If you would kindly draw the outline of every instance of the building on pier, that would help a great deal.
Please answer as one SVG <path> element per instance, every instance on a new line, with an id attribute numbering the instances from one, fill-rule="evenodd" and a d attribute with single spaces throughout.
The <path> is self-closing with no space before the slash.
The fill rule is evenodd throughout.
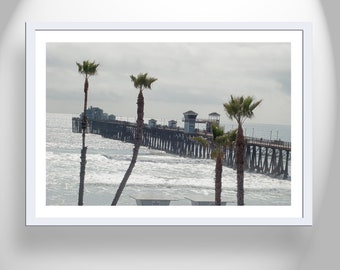
<path id="1" fill-rule="evenodd" d="M 184 129 L 185 133 L 196 133 L 199 128 L 195 128 L 196 124 L 205 124 L 205 128 L 204 132 L 212 133 L 212 125 L 215 124 L 219 126 L 220 122 L 220 114 L 213 112 L 209 114 L 208 119 L 201 119 L 197 118 L 197 113 L 196 113 L 192 111 L 189 111 L 184 113 L 184 117 L 183 121 L 185 125 L 184 124 Z M 187 127 L 186 129 L 186 125 L 187 123 Z"/>
<path id="2" fill-rule="evenodd" d="M 112 121 L 116 120 L 116 116 L 112 114 L 109 115 L 102 110 L 102 109 L 98 107 L 94 107 L 90 106 L 86 111 L 87 119 L 90 120 L 110 120 Z M 80 116 L 81 119 L 83 117 L 83 113 L 81 113 Z"/>
<path id="3" fill-rule="evenodd" d="M 157 124 L 157 120 L 153 119 L 150 119 L 148 122 L 148 127 L 151 128 L 156 128 Z"/>
<path id="4" fill-rule="evenodd" d="M 113 121 L 117 120 L 116 119 L 116 116 L 112 114 L 108 115 L 108 120 Z"/>
<path id="5" fill-rule="evenodd" d="M 184 117 L 183 122 L 184 120 L 184 133 L 191 134 L 189 133 L 193 133 L 197 132 L 195 130 L 196 118 L 198 114 L 195 112 L 190 110 L 184 113 L 183 112 Z"/>
<path id="6" fill-rule="evenodd" d="M 219 114 L 215 112 L 211 113 L 210 112 L 208 119 L 206 123 L 206 131 L 210 133 L 212 133 L 212 125 L 215 124 L 218 126 L 219 126 L 220 122 L 220 114 Z"/>
<path id="7" fill-rule="evenodd" d="M 171 121 L 168 121 L 168 127 L 171 129 L 176 129 L 177 127 L 177 121 L 173 120 L 169 120 Z"/>

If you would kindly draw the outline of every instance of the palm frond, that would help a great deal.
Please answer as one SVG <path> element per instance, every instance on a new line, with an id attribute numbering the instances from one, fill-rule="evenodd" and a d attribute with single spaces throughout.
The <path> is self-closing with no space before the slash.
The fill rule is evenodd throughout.
<path id="1" fill-rule="evenodd" d="M 78 72 L 85 75 L 85 76 L 89 76 L 96 75 L 97 73 L 97 69 L 99 65 L 100 64 L 96 64 L 95 61 L 91 62 L 89 60 L 85 60 L 84 59 L 83 64 L 81 64 L 77 62 L 76 63 L 78 67 Z"/>
<path id="2" fill-rule="evenodd" d="M 231 98 L 229 102 L 224 104 L 223 105 L 228 117 L 232 120 L 233 118 L 236 119 L 237 119 L 240 112 L 240 104 L 239 98 L 237 98 L 235 99 L 231 94 Z"/>
<path id="3" fill-rule="evenodd" d="M 83 67 L 80 63 L 76 62 L 76 63 L 78 67 L 78 72 L 81 73 L 82 73 Z"/>
<path id="4" fill-rule="evenodd" d="M 234 129 L 229 131 L 225 134 L 229 137 L 229 141 L 233 143 L 235 142 L 237 137 L 237 133 L 238 129 Z"/>
<path id="5" fill-rule="evenodd" d="M 223 105 L 228 117 L 231 119 L 235 119 L 239 124 L 241 124 L 248 118 L 252 118 L 254 115 L 254 110 L 262 101 L 262 100 L 254 102 L 254 98 L 250 96 L 244 97 L 243 96 L 237 97 L 233 97 L 231 94 L 231 98 L 229 102 L 223 104 Z"/>
<path id="6" fill-rule="evenodd" d="M 135 88 L 137 88 L 136 83 L 137 78 L 135 76 L 131 75 L 130 76 L 131 80 L 134 84 Z"/>
<path id="7" fill-rule="evenodd" d="M 225 147 L 232 146 L 236 140 L 237 132 L 236 128 L 235 130 L 233 130 L 223 134 L 224 135 L 219 136 L 214 140 L 215 144 L 222 146 L 227 146 Z"/>
<path id="8" fill-rule="evenodd" d="M 142 91 L 147 88 L 147 89 L 151 89 L 151 84 L 157 80 L 157 78 L 150 77 L 146 77 L 148 76 L 148 73 L 141 73 L 137 75 L 137 77 L 130 75 L 131 80 L 134 84 L 134 87 L 141 90 Z"/>
<path id="9" fill-rule="evenodd" d="M 151 77 L 147 79 L 146 88 L 151 89 L 151 84 L 155 82 L 156 80 L 157 82 L 157 78 L 156 78 Z"/>
<path id="10" fill-rule="evenodd" d="M 214 123 L 212 125 L 212 131 L 214 140 L 218 137 L 222 136 L 224 133 L 224 127 L 220 127 Z"/>
<path id="11" fill-rule="evenodd" d="M 262 100 L 260 100 L 254 103 L 250 106 L 250 110 L 253 111 L 257 106 L 261 104 Z"/>
<path id="12" fill-rule="evenodd" d="M 221 147 L 215 147 L 215 148 L 211 153 L 211 157 L 212 159 L 216 159 L 219 155 L 222 157 L 223 157 L 222 152 L 223 154 L 222 149 Z"/>
<path id="13" fill-rule="evenodd" d="M 200 137 L 195 137 L 191 139 L 195 141 L 196 141 L 202 145 L 206 147 L 210 144 L 209 143 L 208 139 L 207 139 L 203 137 L 199 136 Z"/>

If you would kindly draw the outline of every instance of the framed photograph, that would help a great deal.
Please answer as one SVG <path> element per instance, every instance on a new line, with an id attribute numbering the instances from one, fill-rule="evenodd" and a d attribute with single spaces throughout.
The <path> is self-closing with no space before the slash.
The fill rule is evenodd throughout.
<path id="1" fill-rule="evenodd" d="M 312 144 L 311 25 L 307 23 L 57 23 L 32 23 L 26 23 L 26 225 L 147 226 L 229 226 L 312 225 Z"/>

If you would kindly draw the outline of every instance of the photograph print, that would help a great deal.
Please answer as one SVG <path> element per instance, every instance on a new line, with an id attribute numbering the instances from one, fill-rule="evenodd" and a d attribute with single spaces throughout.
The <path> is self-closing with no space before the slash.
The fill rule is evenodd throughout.
<path id="1" fill-rule="evenodd" d="M 303 48 L 301 38 L 303 31 L 264 31 L 251 29 L 246 31 L 168 30 L 151 31 L 139 29 L 132 31 L 88 31 L 90 38 L 82 32 L 75 32 L 75 37 L 70 38 L 69 31 L 53 31 L 41 39 L 45 50 L 43 68 L 46 77 L 44 103 L 40 110 L 45 113 L 45 131 L 42 157 L 45 161 L 43 186 L 36 182 L 36 189 L 45 193 L 41 198 L 44 210 L 61 208 L 84 211 L 87 207 L 115 211 L 114 209 L 134 209 L 130 211 L 169 211 L 171 217 L 174 211 L 197 213 L 198 209 L 213 209 L 229 218 L 239 211 L 247 217 L 248 210 L 259 210 L 259 216 L 266 215 L 273 217 L 269 212 L 276 208 L 282 210 L 284 217 L 289 217 L 287 209 L 295 208 L 292 212 L 294 217 L 301 215 L 303 206 L 303 185 L 302 134 L 303 112 L 297 104 L 303 102 Z"/>

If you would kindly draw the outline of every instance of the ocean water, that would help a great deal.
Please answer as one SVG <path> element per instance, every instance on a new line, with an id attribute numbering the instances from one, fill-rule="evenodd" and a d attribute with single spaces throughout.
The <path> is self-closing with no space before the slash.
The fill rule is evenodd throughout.
<path id="1" fill-rule="evenodd" d="M 192 205 L 189 199 L 196 196 L 214 198 L 214 172 L 215 164 L 214 160 L 184 158 L 159 151 L 141 147 L 136 165 L 123 192 L 118 205 L 136 205 L 135 197 L 155 196 L 165 198 L 172 198 L 171 205 Z M 64 114 L 55 114 L 47 113 L 46 158 L 46 205 L 77 205 L 78 197 L 80 164 L 81 134 L 72 133 L 72 117 L 78 115 Z M 87 160 L 85 182 L 84 205 L 110 205 L 118 187 L 131 160 L 133 145 L 110 139 L 103 138 L 99 135 L 86 134 Z M 245 205 L 291 205 L 291 181 L 274 178 L 260 174 L 245 172 Z M 227 201 L 227 205 L 236 205 L 236 171 L 229 168 L 223 167 L 222 200 Z M 281 134 L 289 132 L 280 130 Z"/>

